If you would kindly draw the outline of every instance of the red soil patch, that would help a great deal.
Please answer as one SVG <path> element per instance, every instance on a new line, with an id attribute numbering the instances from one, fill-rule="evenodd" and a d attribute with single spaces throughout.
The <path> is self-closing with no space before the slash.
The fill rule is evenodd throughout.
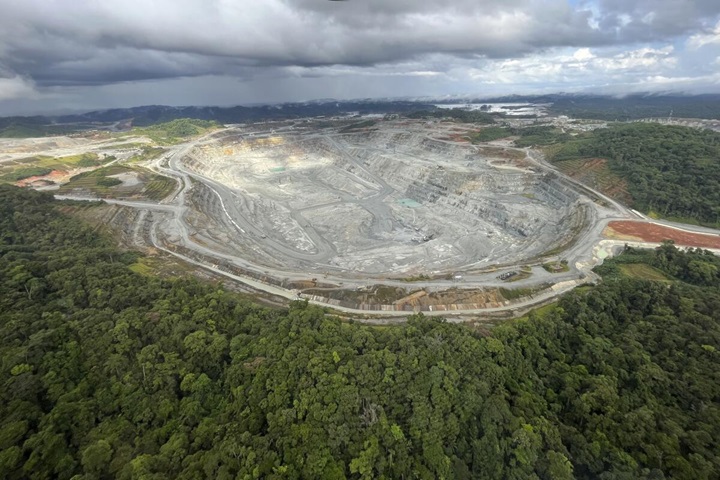
<path id="1" fill-rule="evenodd" d="M 23 179 L 15 183 L 16 186 L 23 187 L 38 183 L 39 182 L 44 182 L 57 183 L 62 181 L 68 176 L 68 172 L 60 170 L 52 170 L 49 174 L 41 176 L 34 176 Z"/>
<path id="2" fill-rule="evenodd" d="M 450 141 L 457 142 L 466 143 L 470 143 L 469 137 L 468 139 L 467 137 L 467 133 L 458 133 L 454 134 L 451 134 L 447 136 L 443 137 L 439 137 L 440 140 Z"/>
<path id="3" fill-rule="evenodd" d="M 478 147 L 477 150 L 478 155 L 490 158 L 496 158 L 513 161 L 518 166 L 525 167 L 532 164 L 525 161 L 526 158 L 525 153 L 517 150 L 508 149 L 500 146 L 489 146 L 487 147 Z"/>
<path id="4" fill-rule="evenodd" d="M 606 159 L 598 158 L 560 162 L 558 166 L 564 173 L 581 182 L 599 190 L 604 194 L 616 199 L 627 204 L 632 204 L 632 199 L 627 189 L 627 182 L 610 171 Z"/>
<path id="5" fill-rule="evenodd" d="M 692 247 L 720 249 L 720 235 L 693 233 L 656 224 L 630 221 L 613 221 L 608 224 L 608 228 L 605 233 L 609 237 L 622 239 L 623 238 L 631 240 L 639 239 L 646 242 L 659 243 L 665 240 L 672 240 L 677 245 Z"/>

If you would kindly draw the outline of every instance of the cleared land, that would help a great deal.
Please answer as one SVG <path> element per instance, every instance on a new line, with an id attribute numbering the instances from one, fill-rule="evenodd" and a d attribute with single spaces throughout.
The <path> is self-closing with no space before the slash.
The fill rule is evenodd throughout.
<path id="1" fill-rule="evenodd" d="M 636 263 L 638 264 L 620 264 L 618 267 L 623 274 L 629 277 L 657 281 L 670 281 L 662 272 L 651 266 L 646 264 Z"/>
<path id="2" fill-rule="evenodd" d="M 170 194 L 176 187 L 177 183 L 174 179 L 153 173 L 148 170 L 117 165 L 113 165 L 76 175 L 57 189 L 58 194 L 65 195 L 84 195 L 105 198 L 138 199 L 161 200 Z"/>
<path id="3" fill-rule="evenodd" d="M 11 183 L 21 186 L 52 190 L 66 183 L 76 175 L 92 171 L 104 165 L 110 165 L 136 158 L 141 159 L 149 158 L 160 149 L 149 149 L 150 140 L 144 137 L 114 136 L 104 132 L 88 133 L 71 137 L 53 137 L 18 139 L 0 139 L 0 182 Z"/>
<path id="4" fill-rule="evenodd" d="M 720 235 L 696 233 L 647 222 L 621 221 L 613 221 L 609 223 L 605 233 L 607 237 L 622 240 L 637 240 L 654 243 L 660 243 L 666 240 L 673 240 L 677 245 L 704 248 L 720 249 Z"/>
<path id="5" fill-rule="evenodd" d="M 556 165 L 559 170 L 572 178 L 628 205 L 632 205 L 632 198 L 628 192 L 627 187 L 627 182 L 609 169 L 607 159 L 592 158 L 594 159 L 579 159 L 557 162 Z"/>

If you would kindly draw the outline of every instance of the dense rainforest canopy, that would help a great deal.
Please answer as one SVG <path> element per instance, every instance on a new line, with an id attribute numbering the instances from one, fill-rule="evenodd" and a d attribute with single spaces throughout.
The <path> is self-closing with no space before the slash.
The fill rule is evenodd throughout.
<path id="1" fill-rule="evenodd" d="M 655 212 L 664 217 L 676 217 L 685 220 L 692 219 L 705 224 L 720 225 L 720 133 L 709 130 L 701 130 L 684 127 L 668 126 L 652 123 L 613 124 L 608 129 L 599 129 L 588 135 L 566 141 L 552 154 L 552 160 L 556 162 L 572 159 L 597 157 L 609 159 L 608 167 L 627 182 L 634 207 L 645 212 Z"/>
<path id="2" fill-rule="evenodd" d="M 606 281 L 596 288 L 567 295 L 551 313 L 510 322 L 487 332 L 416 315 L 402 326 L 376 328 L 328 318 L 322 309 L 296 302 L 284 311 L 256 306 L 218 287 L 186 279 L 166 280 L 135 275 L 128 267 L 137 255 L 119 251 L 88 227 L 58 213 L 51 196 L 0 185 L 0 478 L 77 479 L 323 478 L 640 479 L 711 479 L 720 477 L 720 265 L 718 257 L 699 251 L 682 253 L 669 244 L 651 253 L 631 252 L 627 258 L 650 263 L 673 280 L 653 282 L 623 278 L 613 262 L 605 266 Z"/>
<path id="3" fill-rule="evenodd" d="M 652 95 L 639 93 L 620 97 L 613 97 L 597 95 L 550 95 L 538 97 L 526 97 L 524 101 L 532 101 L 542 103 L 550 103 L 549 111 L 558 115 L 567 115 L 574 118 L 584 118 L 614 121 L 622 121 L 654 117 L 660 117 L 716 119 L 720 118 L 720 95 L 715 94 L 695 95 Z M 507 101 L 518 101 L 509 97 Z"/>

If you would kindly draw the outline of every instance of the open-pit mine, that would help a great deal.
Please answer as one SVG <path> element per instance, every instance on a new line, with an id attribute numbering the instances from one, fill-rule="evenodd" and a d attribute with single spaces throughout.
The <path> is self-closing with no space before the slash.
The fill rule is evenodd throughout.
<path id="1" fill-rule="evenodd" d="M 132 148 L 148 149 L 135 137 L 116 145 L 106 140 L 78 145 L 71 153 L 116 159 L 102 170 L 110 180 L 100 181 L 93 170 L 65 184 L 47 186 L 49 179 L 32 179 L 31 185 L 58 189 L 58 198 L 105 200 L 113 210 L 109 220 L 126 245 L 174 256 L 217 277 L 230 278 L 246 289 L 288 299 L 303 299 L 335 308 L 336 312 L 401 317 L 412 311 L 443 315 L 514 314 L 552 299 L 576 286 L 597 280 L 591 268 L 629 243 L 641 245 L 642 241 L 613 237 L 606 228 L 611 221 L 655 222 L 553 169 L 538 150 L 515 148 L 512 138 L 478 144 L 468 141 L 482 126 L 432 120 L 347 118 L 343 119 L 312 119 L 227 126 L 199 137 L 169 146 L 150 157 L 132 156 Z M 34 154 L 58 155 L 50 150 Z M 12 148 L 31 148 L 21 143 Z"/>
<path id="2" fill-rule="evenodd" d="M 396 128 L 348 134 L 290 133 L 258 137 L 234 131 L 191 148 L 173 164 L 196 181 L 190 204 L 207 218 L 225 220 L 210 226 L 202 215 L 187 218 L 191 228 L 208 244 L 227 255 L 240 256 L 266 266 L 281 269 L 371 277 L 431 276 L 501 263 L 514 263 L 533 258 L 561 244 L 584 217 L 577 194 L 554 176 L 511 161 L 517 152 L 499 148 L 479 148 L 431 138 L 422 133 Z"/>
<path id="3" fill-rule="evenodd" d="M 512 147 L 511 141 L 474 145 L 462 137 L 476 127 L 438 122 L 391 120 L 354 124 L 308 121 L 233 126 L 176 147 L 147 165 L 157 172 L 178 179 L 177 191 L 158 204 L 127 201 L 113 202 L 136 209 L 128 221 L 137 245 L 149 244 L 264 291 L 292 298 L 304 298 L 350 312 L 398 314 L 409 311 L 440 312 L 502 311 L 522 303 L 536 303 L 550 298 L 592 277 L 563 256 L 585 235 L 592 235 L 599 217 L 612 217 L 615 206 L 583 191 L 525 150 Z M 507 293 L 522 288 L 523 296 Z"/>

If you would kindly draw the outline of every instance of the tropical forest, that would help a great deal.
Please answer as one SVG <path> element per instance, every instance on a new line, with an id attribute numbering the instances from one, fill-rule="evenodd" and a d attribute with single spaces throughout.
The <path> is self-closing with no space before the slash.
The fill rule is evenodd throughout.
<path id="1" fill-rule="evenodd" d="M 473 327 L 417 315 L 396 326 L 365 326 L 331 316 L 323 309 L 299 300 L 286 308 L 261 307 L 217 284 L 140 275 L 129 268 L 141 254 L 119 250 L 108 236 L 62 212 L 51 195 L 2 185 L 0 193 L 0 470 L 1 478 L 120 479 L 384 478 L 463 479 L 711 479 L 720 477 L 720 258 L 699 249 L 680 250 L 668 242 L 655 250 L 630 250 L 599 267 L 602 284 L 573 291 L 551 307 L 491 328 Z M 625 276 L 626 267 L 639 265 L 656 271 L 658 281 Z"/>

